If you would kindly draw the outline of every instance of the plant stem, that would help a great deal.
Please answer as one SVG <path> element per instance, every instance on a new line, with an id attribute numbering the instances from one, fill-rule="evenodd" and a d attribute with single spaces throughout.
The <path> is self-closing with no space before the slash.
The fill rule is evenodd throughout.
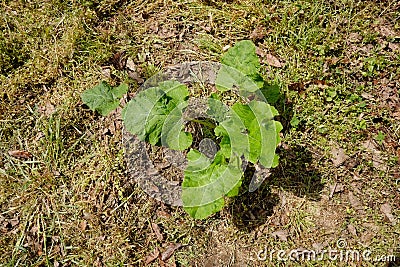
<path id="1" fill-rule="evenodd" d="M 212 129 L 216 127 L 216 125 L 210 122 L 202 120 L 194 119 L 193 118 L 192 122 L 195 122 L 205 126 L 206 127 L 210 128 Z"/>

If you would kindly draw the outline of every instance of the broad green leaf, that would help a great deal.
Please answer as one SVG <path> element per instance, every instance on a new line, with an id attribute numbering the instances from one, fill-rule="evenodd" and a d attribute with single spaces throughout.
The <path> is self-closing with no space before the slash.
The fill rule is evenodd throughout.
<path id="1" fill-rule="evenodd" d="M 278 115 L 277 110 L 265 102 L 252 100 L 249 104 L 245 105 L 238 103 L 233 105 L 227 120 L 223 121 L 215 129 L 215 135 L 222 137 L 220 143 L 221 153 L 228 158 L 232 155 L 240 156 L 242 155 L 249 161 L 253 163 L 258 162 L 266 168 L 270 168 L 277 165 L 277 158 L 275 158 L 275 150 L 277 145 L 280 141 L 279 134 L 282 128 L 281 124 L 273 120 L 274 116 Z"/>
<path id="2" fill-rule="evenodd" d="M 244 40 L 237 43 L 224 54 L 221 60 L 221 63 L 236 69 L 242 73 L 247 76 L 254 76 L 258 75 L 260 67 L 259 57 L 256 54 L 256 48 L 253 42 L 249 40 Z"/>
<path id="3" fill-rule="evenodd" d="M 225 53 L 221 60 L 222 65 L 217 75 L 216 82 L 217 89 L 221 91 L 227 91 L 237 87 L 240 91 L 254 92 L 264 86 L 264 80 L 259 74 L 260 64 L 259 59 L 255 52 L 255 46 L 253 42 L 249 40 L 244 40 L 239 42 Z"/>
<path id="4" fill-rule="evenodd" d="M 220 151 L 215 156 L 213 161 L 197 150 L 192 150 L 187 154 L 188 165 L 185 171 L 185 176 L 182 185 L 182 199 L 184 208 L 193 218 L 202 219 L 222 209 L 224 205 L 224 197 L 237 195 L 240 186 L 243 173 L 241 169 L 241 161 L 239 157 L 231 158 L 230 162 L 226 162 L 225 158 Z"/>
<path id="5" fill-rule="evenodd" d="M 207 115 L 216 120 L 217 122 L 221 122 L 225 120 L 227 115 L 229 111 L 229 107 L 224 104 L 219 100 L 214 98 L 209 98 L 208 100 L 208 104 Z"/>
<path id="6" fill-rule="evenodd" d="M 238 89 L 241 94 L 245 92 L 254 92 L 258 90 L 263 86 L 264 81 L 261 79 L 254 80 L 249 76 L 245 75 L 239 71 L 229 66 L 222 65 L 217 75 L 216 81 L 215 81 L 217 89 L 222 92 L 228 91 L 234 89 Z"/>
<path id="7" fill-rule="evenodd" d="M 182 115 L 182 110 L 187 107 L 187 102 L 182 102 L 171 111 L 166 118 L 162 127 L 161 144 L 170 148 L 178 150 L 183 150 L 187 148 L 191 145 L 192 141 L 192 134 L 183 131 L 184 127 L 184 121 Z"/>
<path id="8" fill-rule="evenodd" d="M 114 88 L 110 86 L 107 82 L 103 81 L 98 84 L 98 85 L 91 89 L 84 91 L 81 96 L 82 101 L 91 109 L 97 111 L 102 115 L 105 116 L 118 107 L 120 102 L 120 98 L 128 91 L 128 87 L 126 84 L 122 84 L 119 86 Z"/>
<path id="9" fill-rule="evenodd" d="M 159 84 L 158 87 L 153 87 L 139 93 L 126 106 L 122 114 L 126 129 L 133 134 L 136 134 L 140 140 L 147 141 L 153 145 L 161 145 L 178 150 L 183 150 L 189 147 L 192 141 L 192 137 L 190 133 L 183 132 L 184 127 L 183 123 L 182 114 L 183 110 L 187 107 L 187 100 L 189 93 L 186 86 L 176 81 L 166 81 Z"/>
<path id="10" fill-rule="evenodd" d="M 245 157 L 248 157 L 250 150 L 249 140 L 246 132 L 246 128 L 243 122 L 237 114 L 231 110 L 228 115 L 226 120 L 220 123 L 214 130 L 216 136 L 221 137 L 221 140 L 219 144 L 221 153 L 227 158 L 231 158 L 232 156 L 236 156 L 245 155 Z"/>
<path id="11" fill-rule="evenodd" d="M 261 132 L 257 130 L 258 123 L 254 114 L 249 105 L 244 105 L 237 103 L 231 108 L 239 117 L 242 121 L 246 128 L 246 134 L 248 138 L 249 148 L 244 155 L 251 163 L 256 163 L 259 157 L 261 149 L 261 146 L 259 145 L 259 141 L 261 137 Z"/>
<path id="12" fill-rule="evenodd" d="M 264 86 L 260 89 L 265 98 L 269 104 L 275 104 L 281 95 L 279 86 L 277 84 L 267 85 L 269 84 L 264 84 Z"/>
<path id="13" fill-rule="evenodd" d="M 282 124 L 280 122 L 276 121 L 275 120 L 276 137 L 276 145 L 277 145 L 281 142 L 280 133 L 283 128 Z M 271 168 L 274 168 L 278 166 L 279 162 L 279 157 L 276 153 L 273 162 L 271 166 Z M 278 115 L 278 114 L 277 110 L 275 114 Z"/>
<path id="14" fill-rule="evenodd" d="M 112 93 L 114 96 L 114 97 L 118 98 L 122 98 L 123 95 L 128 92 L 128 85 L 126 84 L 121 84 L 118 86 L 113 88 Z"/>
<path id="15" fill-rule="evenodd" d="M 278 115 L 276 109 L 272 110 L 270 105 L 264 102 L 258 101 L 251 101 L 249 105 L 255 116 L 255 117 L 249 130 L 249 136 L 254 138 L 253 142 L 249 142 L 251 146 L 260 150 L 258 158 L 259 161 L 264 167 L 269 168 L 273 165 L 275 155 L 275 151 L 278 143 L 279 133 L 277 133 L 276 123 L 273 119 L 274 115 Z"/>

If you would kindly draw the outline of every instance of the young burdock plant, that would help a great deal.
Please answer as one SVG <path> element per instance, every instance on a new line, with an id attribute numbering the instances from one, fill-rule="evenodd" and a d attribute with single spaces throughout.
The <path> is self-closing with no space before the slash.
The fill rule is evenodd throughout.
<path id="1" fill-rule="evenodd" d="M 244 167 L 249 162 L 260 168 L 265 169 L 276 167 L 278 163 L 278 158 L 275 152 L 277 146 L 280 141 L 279 133 L 282 129 L 281 124 L 273 119 L 279 112 L 265 100 L 276 98 L 276 88 L 267 86 L 260 74 L 260 63 L 255 51 L 255 46 L 251 41 L 245 40 L 238 43 L 223 55 L 220 66 L 216 74 L 214 92 L 207 99 L 208 106 L 206 112 L 208 119 L 198 118 L 192 120 L 207 128 L 211 131 L 218 143 L 219 150 L 211 157 L 194 148 L 192 133 L 184 131 L 187 123 L 184 118 L 184 111 L 189 108 L 190 93 L 188 86 L 175 80 L 168 80 L 160 82 L 156 85 L 140 92 L 124 107 L 122 113 L 125 129 L 142 141 L 147 142 L 154 146 L 162 146 L 173 150 L 186 151 L 187 163 L 184 173 L 181 196 L 184 209 L 193 217 L 199 219 L 205 218 L 221 210 L 225 203 L 224 198 L 237 196 L 241 186 L 244 173 Z M 128 91 L 128 87 L 124 84 L 114 88 L 103 81 L 97 86 L 82 93 L 82 101 L 92 109 L 105 116 L 119 106 L 119 100 Z M 230 106 L 225 105 L 221 100 L 226 93 L 238 96 L 236 103 Z"/>

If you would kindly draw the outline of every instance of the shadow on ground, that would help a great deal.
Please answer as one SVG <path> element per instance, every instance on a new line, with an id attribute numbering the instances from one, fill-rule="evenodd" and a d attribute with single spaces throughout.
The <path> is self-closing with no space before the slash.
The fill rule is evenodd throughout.
<path id="1" fill-rule="evenodd" d="M 311 153 L 304 147 L 296 146 L 287 150 L 279 151 L 280 161 L 279 166 L 271 171 L 271 174 L 255 192 L 250 193 L 246 188 L 249 184 L 254 171 L 254 167 L 250 167 L 246 170 L 243 190 L 246 190 L 240 196 L 235 198 L 230 209 L 234 224 L 241 230 L 250 231 L 266 222 L 269 217 L 273 214 L 274 207 L 278 204 L 280 199 L 277 194 L 271 192 L 271 186 L 290 192 L 299 197 L 304 197 L 311 200 L 316 201 L 320 200 L 323 187 L 320 174 L 313 166 Z"/>

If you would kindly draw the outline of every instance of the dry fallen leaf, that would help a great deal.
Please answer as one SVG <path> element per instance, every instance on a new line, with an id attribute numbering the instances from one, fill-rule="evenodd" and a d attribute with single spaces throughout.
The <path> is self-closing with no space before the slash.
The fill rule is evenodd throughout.
<path id="1" fill-rule="evenodd" d="M 391 41 L 388 45 L 389 48 L 393 51 L 399 51 L 400 50 L 400 46 L 395 43 L 391 43 Z"/>
<path id="2" fill-rule="evenodd" d="M 375 232 L 379 231 L 380 227 L 378 226 L 373 223 L 365 222 L 367 223 L 362 223 L 362 226 L 365 228 L 367 228 L 372 231 Z"/>
<path id="3" fill-rule="evenodd" d="M 129 57 L 126 61 L 125 67 L 124 68 L 127 72 L 128 76 L 133 79 L 139 84 L 142 84 L 144 81 L 140 74 L 140 69 L 138 69 L 136 65 L 132 59 L 130 58 Z"/>
<path id="4" fill-rule="evenodd" d="M 223 52 L 227 51 L 231 46 L 232 45 L 227 44 L 229 45 L 225 45 L 222 49 Z"/>
<path id="5" fill-rule="evenodd" d="M 128 69 L 126 70 L 136 71 L 137 67 L 136 69 L 136 64 L 134 62 L 131 58 L 128 58 L 126 62 L 125 68 Z"/>
<path id="6" fill-rule="evenodd" d="M 357 232 L 355 227 L 353 226 L 355 225 L 349 224 L 347 228 L 350 233 L 354 236 L 357 237 Z"/>
<path id="7" fill-rule="evenodd" d="M 134 80 L 139 84 L 142 84 L 144 81 L 143 77 L 142 79 L 140 75 L 137 71 L 135 71 L 127 70 L 127 72 L 128 76 Z"/>
<path id="8" fill-rule="evenodd" d="M 148 265 L 159 257 L 160 253 L 157 247 L 155 250 L 155 251 L 146 256 L 145 261 L 144 259 L 145 265 Z"/>
<path id="9" fill-rule="evenodd" d="M 159 218 L 169 218 L 171 217 L 170 213 L 166 212 L 168 211 L 162 210 L 157 210 L 156 213 Z"/>
<path id="10" fill-rule="evenodd" d="M 391 208 L 390 204 L 386 203 L 382 205 L 381 204 L 380 211 L 385 214 L 386 219 L 392 223 L 392 225 L 396 225 L 397 223 L 397 219 L 393 216 L 392 212 L 392 208 Z"/>
<path id="11" fill-rule="evenodd" d="M 369 245 L 374 237 L 375 237 L 375 234 L 374 233 L 367 230 L 368 231 L 366 231 L 361 235 L 360 239 L 364 245 Z"/>
<path id="12" fill-rule="evenodd" d="M 331 86 L 331 84 L 323 80 L 314 80 L 310 82 L 306 85 L 314 85 L 318 87 L 319 88 L 323 89 L 327 88 Z"/>
<path id="13" fill-rule="evenodd" d="M 344 190 L 344 185 L 339 183 L 336 183 L 333 185 L 328 186 L 330 187 L 330 193 L 329 197 L 332 198 L 335 193 L 343 192 Z"/>
<path id="14" fill-rule="evenodd" d="M 281 206 L 282 207 L 284 207 L 287 203 L 287 199 L 286 195 L 284 191 L 279 191 L 278 195 L 279 195 Z"/>
<path id="15" fill-rule="evenodd" d="M 161 242 L 163 240 L 163 236 L 158 225 L 154 223 L 151 223 L 152 228 L 156 236 L 157 240 Z"/>
<path id="16" fill-rule="evenodd" d="M 335 167 L 337 167 L 339 166 L 348 159 L 348 157 L 345 153 L 345 150 L 341 148 L 336 148 L 336 147 L 332 149 L 332 157 L 331 159 Z"/>
<path id="17" fill-rule="evenodd" d="M 279 68 L 283 67 L 283 65 L 279 60 L 278 58 L 270 54 L 266 54 L 265 61 L 268 64 L 273 67 Z"/>
<path id="18" fill-rule="evenodd" d="M 296 83 L 292 83 L 288 85 L 288 89 L 292 91 L 296 91 L 300 93 L 303 93 L 305 89 L 305 84 L 302 82 L 294 82 Z"/>
<path id="19" fill-rule="evenodd" d="M 250 36 L 250 39 L 254 40 L 252 41 L 262 40 L 268 33 L 268 31 L 262 26 L 257 26 L 253 31 Z"/>
<path id="20" fill-rule="evenodd" d="M 348 194 L 348 199 L 351 205 L 354 209 L 355 210 L 361 215 L 365 215 L 365 211 L 362 202 L 350 191 Z"/>
<path id="21" fill-rule="evenodd" d="M 361 145 L 367 150 L 372 151 L 377 150 L 377 148 L 372 140 L 368 140 L 364 141 Z"/>
<path id="22" fill-rule="evenodd" d="M 115 53 L 111 59 L 111 62 L 115 68 L 115 69 L 119 70 L 123 70 L 125 68 L 127 60 L 126 57 L 126 51 L 120 51 L 116 53 Z"/>
<path id="23" fill-rule="evenodd" d="M 32 157 L 32 154 L 30 152 L 19 150 L 15 150 L 13 151 L 9 151 L 8 154 L 13 157 L 23 159 L 28 159 Z"/>
<path id="24" fill-rule="evenodd" d="M 84 209 L 83 214 L 83 218 L 86 220 L 90 220 L 94 219 L 94 215 L 91 215 L 93 214 L 86 212 Z"/>
<path id="25" fill-rule="evenodd" d="M 19 219 L 18 218 L 14 218 L 9 221 L 11 225 L 11 227 L 14 227 L 19 224 Z"/>
<path id="26" fill-rule="evenodd" d="M 159 260 L 159 266 L 162 267 L 176 267 L 176 261 L 174 256 L 172 256 L 169 260 L 168 262 L 165 262 L 160 259 Z"/>
<path id="27" fill-rule="evenodd" d="M 170 244 L 167 248 L 161 255 L 161 260 L 164 261 L 168 260 L 173 254 L 175 251 L 176 250 L 183 246 L 182 245 L 181 243 L 176 243 L 178 244 Z"/>
<path id="28" fill-rule="evenodd" d="M 108 78 L 111 78 L 111 71 L 110 67 L 102 67 L 101 74 L 102 72 L 102 75 Z"/>
<path id="29" fill-rule="evenodd" d="M 364 99 L 371 100 L 371 101 L 376 99 L 374 97 L 373 95 L 366 92 L 362 92 L 364 93 L 361 93 L 361 95 Z"/>
<path id="30" fill-rule="evenodd" d="M 40 113 L 46 115 L 44 116 L 49 116 L 54 113 L 56 112 L 56 110 L 55 106 L 48 102 L 45 105 L 39 106 L 38 111 Z"/>
<path id="31" fill-rule="evenodd" d="M 379 170 L 384 171 L 385 171 L 387 167 L 386 166 L 385 162 L 380 155 L 380 153 L 378 154 L 373 154 L 372 161 L 374 167 Z"/>
<path id="32" fill-rule="evenodd" d="M 87 227 L 87 221 L 85 220 L 81 221 L 79 224 L 79 228 L 81 231 L 85 231 Z"/>
<path id="33" fill-rule="evenodd" d="M 366 151 L 371 153 L 372 155 L 372 161 L 373 165 L 376 169 L 384 171 L 385 169 L 386 171 L 386 166 L 385 161 L 382 157 L 381 152 L 377 147 L 372 140 L 366 140 L 366 141 L 362 143 L 362 145 L 366 150 Z"/>
<path id="34" fill-rule="evenodd" d="M 286 230 L 279 230 L 277 231 L 276 231 L 270 234 L 274 237 L 278 237 L 281 241 L 285 241 L 286 243 L 288 235 L 288 231 Z"/>

